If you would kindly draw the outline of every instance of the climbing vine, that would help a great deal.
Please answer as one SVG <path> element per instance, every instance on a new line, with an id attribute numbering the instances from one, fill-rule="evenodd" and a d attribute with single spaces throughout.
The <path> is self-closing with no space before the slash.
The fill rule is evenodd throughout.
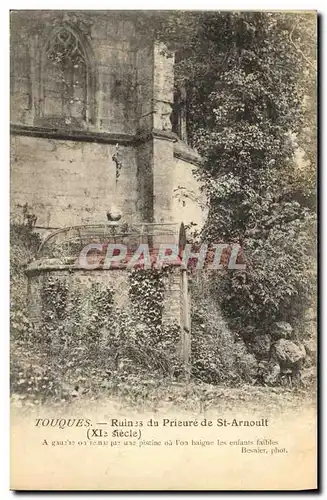
<path id="1" fill-rule="evenodd" d="M 129 275 L 129 294 L 133 309 L 141 322 L 143 322 L 156 328 L 160 327 L 162 318 L 163 303 L 165 287 L 165 280 L 168 273 L 167 269 L 161 271 L 154 269 L 149 270 L 139 269 L 134 269 Z"/>
<path id="2" fill-rule="evenodd" d="M 164 324 L 162 314 L 166 280 L 170 273 L 169 269 L 148 271 L 139 269 L 126 274 L 126 299 L 129 307 L 124 307 L 121 302 L 122 291 L 104 282 L 95 282 L 88 286 L 80 278 L 62 274 L 49 274 L 41 277 L 40 299 L 42 304 L 40 321 L 34 330 L 34 337 L 40 340 L 32 349 L 37 349 L 36 358 L 42 361 L 42 368 L 30 366 L 20 367 L 12 387 L 12 392 L 18 397 L 23 397 L 26 383 L 29 383 L 28 400 L 39 402 L 51 398 L 67 400 L 78 394 L 91 391 L 93 395 L 102 394 L 106 387 L 112 388 L 115 380 L 118 384 L 134 375 L 146 379 L 151 373 L 151 377 L 178 377 L 183 374 L 182 365 L 177 351 L 180 338 L 180 326 L 174 323 Z"/>

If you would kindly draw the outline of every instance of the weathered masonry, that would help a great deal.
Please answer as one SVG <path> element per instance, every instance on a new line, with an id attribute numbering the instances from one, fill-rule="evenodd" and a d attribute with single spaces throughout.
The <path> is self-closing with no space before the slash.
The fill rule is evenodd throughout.
<path id="1" fill-rule="evenodd" d="M 37 257 L 27 268 L 27 274 L 29 278 L 29 298 L 30 311 L 35 324 L 40 324 L 42 320 L 43 298 L 42 293 L 49 279 L 54 278 L 59 286 L 66 287 L 68 291 L 67 302 L 75 289 L 82 289 L 86 292 L 99 285 L 104 290 L 113 290 L 112 297 L 113 310 L 125 310 L 130 316 L 134 315 L 130 283 L 130 273 L 124 261 L 117 262 L 116 266 L 108 267 L 101 265 L 101 257 L 105 258 L 107 244 L 120 244 L 135 248 L 142 243 L 147 245 L 152 255 L 157 254 L 161 243 L 177 245 L 182 252 L 186 241 L 184 227 L 173 223 L 167 224 L 143 224 L 131 225 L 112 222 L 101 225 L 76 226 L 55 231 L 45 238 Z M 176 349 L 187 364 L 189 360 L 190 342 L 190 298 L 188 289 L 187 270 L 177 265 L 173 265 L 167 273 L 163 273 L 161 281 L 163 292 L 160 316 L 160 325 L 164 328 L 174 324 L 180 327 L 180 339 Z M 90 246 L 90 242 L 104 247 L 103 255 L 95 252 L 92 270 L 84 268 L 81 264 L 80 256 L 83 249 Z M 73 329 L 73 324 L 67 327 Z"/>
<path id="2" fill-rule="evenodd" d="M 186 144 L 185 114 L 182 109 L 172 120 L 174 97 L 174 59 L 159 43 L 145 42 L 130 13 L 98 11 L 19 11 L 11 13 L 11 214 L 27 203 L 37 218 L 35 229 L 44 237 L 55 231 L 77 226 L 102 226 L 117 221 L 130 225 L 151 224 L 156 225 L 202 223 L 204 218 L 203 201 L 193 173 L 200 161 L 197 153 Z M 182 278 L 171 285 L 183 292 Z M 173 289 L 167 287 L 167 300 L 173 296 Z"/>

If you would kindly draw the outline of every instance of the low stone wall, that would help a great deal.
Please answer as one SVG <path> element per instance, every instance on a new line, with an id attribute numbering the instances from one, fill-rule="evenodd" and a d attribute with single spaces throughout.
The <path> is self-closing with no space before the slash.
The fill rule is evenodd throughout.
<path id="1" fill-rule="evenodd" d="M 64 302 L 62 306 L 65 311 L 63 315 L 67 318 L 65 324 L 69 330 L 74 330 L 74 316 L 76 304 L 76 296 L 79 296 L 78 302 L 83 301 L 83 306 L 80 310 L 83 317 L 80 318 L 81 324 L 86 323 L 90 315 L 98 314 L 101 322 L 101 315 L 108 315 L 107 306 L 99 310 L 99 303 L 94 302 L 94 297 L 99 297 L 101 302 L 108 295 L 113 310 L 121 311 L 135 317 L 135 307 L 133 295 L 131 291 L 131 273 L 125 269 L 103 269 L 87 270 L 78 268 L 75 264 L 60 264 L 54 259 L 44 259 L 32 262 L 27 269 L 29 306 L 31 319 L 38 328 L 42 328 L 46 306 L 49 301 L 47 290 L 49 286 L 54 286 L 55 301 L 58 297 L 56 289 L 63 291 Z M 162 277 L 163 291 L 162 295 L 161 324 L 164 329 L 172 325 L 178 326 L 180 330 L 180 342 L 177 348 L 181 357 L 185 359 L 185 309 L 183 301 L 183 291 L 182 272 L 179 267 L 174 267 Z M 136 299 L 142 303 L 142 287 L 140 287 L 140 296 Z M 92 295 L 93 289 L 98 295 Z M 144 300 L 148 299 L 145 294 Z"/>

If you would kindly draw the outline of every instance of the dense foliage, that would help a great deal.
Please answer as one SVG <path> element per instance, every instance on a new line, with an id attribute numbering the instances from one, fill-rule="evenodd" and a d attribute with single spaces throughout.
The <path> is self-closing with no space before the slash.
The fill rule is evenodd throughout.
<path id="1" fill-rule="evenodd" d="M 316 137 L 315 114 L 315 44 L 316 20 L 314 14 L 254 12 L 186 12 L 166 14 L 152 13 L 153 36 L 165 42 L 170 49 L 178 52 L 175 83 L 187 89 L 188 134 L 190 143 L 197 148 L 204 160 L 200 176 L 209 200 L 209 216 L 202 234 L 204 240 L 212 242 L 240 243 L 248 268 L 244 271 L 225 271 L 213 281 L 213 286 L 225 317 L 233 328 L 246 338 L 247 334 L 266 329 L 275 321 L 286 320 L 295 325 L 300 324 L 314 294 L 315 210 L 316 165 L 315 156 Z"/>

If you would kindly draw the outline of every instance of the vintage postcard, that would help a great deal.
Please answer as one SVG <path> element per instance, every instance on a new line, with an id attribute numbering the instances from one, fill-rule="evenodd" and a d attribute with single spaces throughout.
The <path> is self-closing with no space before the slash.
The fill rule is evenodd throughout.
<path id="1" fill-rule="evenodd" d="M 317 16 L 315 11 L 277 11 L 15 10 L 10 12 L 11 258 L 11 376 L 11 490 L 316 490 L 317 484 L 316 193 L 316 140 Z"/>

